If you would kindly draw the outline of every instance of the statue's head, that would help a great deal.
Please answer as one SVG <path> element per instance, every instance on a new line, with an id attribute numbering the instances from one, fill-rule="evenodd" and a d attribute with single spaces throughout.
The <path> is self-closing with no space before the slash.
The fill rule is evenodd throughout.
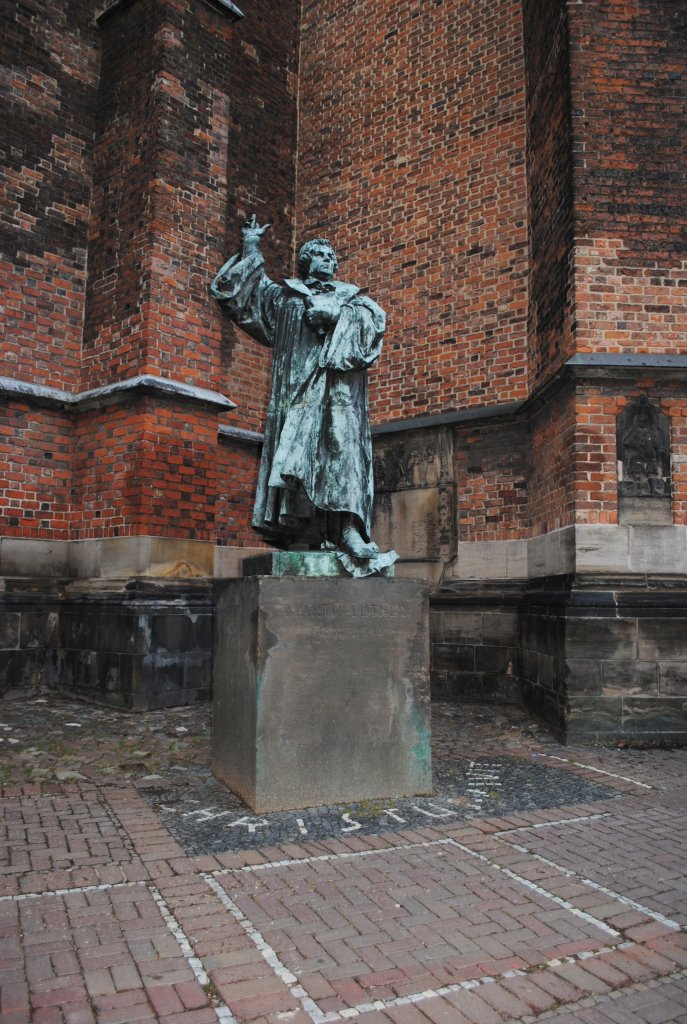
<path id="1" fill-rule="evenodd" d="M 327 239 L 317 238 L 307 242 L 301 247 L 298 258 L 297 269 L 301 278 L 306 279 L 311 275 L 322 279 L 329 279 L 334 276 L 338 266 L 338 262 L 333 248 Z"/>

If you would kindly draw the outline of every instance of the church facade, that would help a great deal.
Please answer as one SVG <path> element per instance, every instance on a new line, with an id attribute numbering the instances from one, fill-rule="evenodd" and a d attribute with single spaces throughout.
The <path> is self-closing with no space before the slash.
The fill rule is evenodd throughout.
<path id="1" fill-rule="evenodd" d="M 240 574 L 241 559 L 261 548 L 250 523 L 269 384 L 269 355 L 221 314 L 207 287 L 251 214 L 272 225 L 264 247 L 272 276 L 292 277 L 298 244 L 309 237 L 326 235 L 338 251 L 341 277 L 366 287 L 389 315 L 383 355 L 369 375 L 376 486 L 373 536 L 401 554 L 397 573 L 425 579 L 431 591 L 432 690 L 446 699 L 520 701 L 560 739 L 636 743 L 683 743 L 687 734 L 687 270 L 685 119 L 687 13 L 681 0 L 281 0 L 69 0 L 58 7 L 20 0 L 7 4 L 1 241 L 3 342 L 0 352 L 0 684 L 7 693 L 47 687 L 138 711 L 207 697 L 211 683 L 214 579 Z"/>

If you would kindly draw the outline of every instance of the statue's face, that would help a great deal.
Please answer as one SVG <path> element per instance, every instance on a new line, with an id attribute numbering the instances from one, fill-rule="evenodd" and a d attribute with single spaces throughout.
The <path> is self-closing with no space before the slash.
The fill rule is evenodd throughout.
<path id="1" fill-rule="evenodd" d="M 310 276 L 322 280 L 328 280 L 332 278 L 335 270 L 336 262 L 335 254 L 331 248 L 325 245 L 314 248 L 310 253 L 310 265 L 309 272 Z"/>

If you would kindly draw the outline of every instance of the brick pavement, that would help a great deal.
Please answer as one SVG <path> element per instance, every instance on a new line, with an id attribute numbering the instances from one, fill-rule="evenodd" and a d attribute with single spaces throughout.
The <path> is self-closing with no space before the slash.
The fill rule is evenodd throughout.
<path id="1" fill-rule="evenodd" d="M 510 1021 L 600 1024 L 687 1022 L 687 897 L 685 791 L 687 752 L 559 748 L 514 709 L 437 705 L 434 710 L 434 758 L 510 756 L 521 768 L 548 763 L 575 780 L 603 782 L 600 798 L 483 816 L 476 801 L 456 817 L 428 817 L 391 832 L 382 825 L 362 834 L 341 814 L 338 834 L 314 841 L 295 830 L 292 841 L 266 846 L 246 809 L 242 826 L 255 845 L 190 857 L 146 795 L 152 779 L 203 774 L 208 762 L 208 709 L 203 707 L 139 717 L 46 700 L 0 708 L 0 768 L 3 778 L 0 879 L 0 1023 L 77 1024 L 155 1021 L 164 1024 L 206 1024 L 240 1022 L 310 1024 L 355 1020 L 368 1024 L 497 1024 Z"/>

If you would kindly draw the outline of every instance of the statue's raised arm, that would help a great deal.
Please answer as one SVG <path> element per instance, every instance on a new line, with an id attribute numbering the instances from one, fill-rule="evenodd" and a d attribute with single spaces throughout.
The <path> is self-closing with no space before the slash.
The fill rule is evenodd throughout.
<path id="1" fill-rule="evenodd" d="M 264 258 L 260 248 L 263 235 L 271 225 L 260 226 L 254 213 L 244 224 L 241 230 L 241 252 L 230 257 L 219 270 L 210 284 L 210 292 L 222 305 L 231 318 L 256 340 L 269 346 L 273 345 L 274 325 L 274 304 L 279 288 L 264 273 Z"/>
<path id="2" fill-rule="evenodd" d="M 256 216 L 254 213 L 250 220 L 246 221 L 241 230 L 242 242 L 242 250 L 244 258 L 260 250 L 263 235 L 271 226 L 269 223 L 262 226 L 258 225 Z"/>
<path id="3" fill-rule="evenodd" d="M 272 387 L 252 526 L 277 547 L 300 550 L 334 549 L 351 575 L 369 575 L 390 565 L 398 558 L 394 552 L 380 553 L 370 536 L 373 493 L 372 458 L 367 394 L 367 370 L 380 355 L 386 316 L 381 308 L 355 286 L 335 279 L 338 262 L 331 244 L 323 238 L 312 239 L 299 250 L 298 276 L 276 284 L 265 275 L 261 243 L 269 224 L 259 226 L 255 214 L 242 226 L 242 251 L 226 262 L 212 282 L 211 291 L 232 318 L 256 339 L 273 347 Z"/>

